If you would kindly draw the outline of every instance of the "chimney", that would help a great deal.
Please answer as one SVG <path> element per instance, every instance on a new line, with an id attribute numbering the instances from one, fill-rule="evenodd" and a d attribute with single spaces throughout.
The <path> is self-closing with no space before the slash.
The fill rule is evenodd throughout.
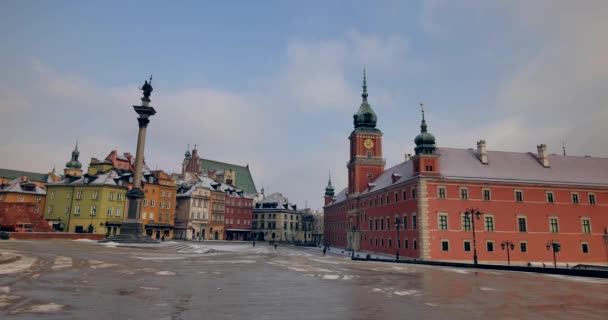
<path id="1" fill-rule="evenodd" d="M 484 140 L 479 140 L 477 143 L 477 155 L 482 164 L 488 164 L 487 152 L 486 147 L 486 141 Z"/>
<path id="2" fill-rule="evenodd" d="M 409 161 L 411 156 L 412 155 L 408 153 L 404 155 L 404 159 L 405 161 Z"/>
<path id="3" fill-rule="evenodd" d="M 548 168 L 549 166 L 549 162 L 548 157 L 547 148 L 546 144 L 541 144 L 537 146 L 537 153 L 538 161 L 544 166 L 542 167 Z"/>

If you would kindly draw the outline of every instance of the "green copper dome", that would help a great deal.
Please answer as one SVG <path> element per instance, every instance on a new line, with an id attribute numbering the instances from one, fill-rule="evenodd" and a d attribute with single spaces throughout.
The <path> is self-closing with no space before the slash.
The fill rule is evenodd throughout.
<path id="1" fill-rule="evenodd" d="M 335 190 L 331 183 L 331 177 L 329 177 L 328 184 L 326 188 L 325 189 L 325 196 L 332 197 L 334 196 L 334 192 Z"/>
<path id="2" fill-rule="evenodd" d="M 422 109 L 422 113 L 421 132 L 416 136 L 414 141 L 416 145 L 415 150 L 415 155 L 422 154 L 434 154 L 436 149 L 435 144 L 435 139 L 434 135 L 427 131 L 427 125 L 425 121 L 424 114 L 424 109 Z"/>
<path id="3" fill-rule="evenodd" d="M 363 100 L 357 113 L 353 116 L 354 120 L 354 128 L 375 128 L 377 121 L 377 117 L 370 104 L 368 103 L 367 98 L 368 97 L 366 79 L 366 72 L 364 67 L 363 90 L 362 96 Z"/>
<path id="4" fill-rule="evenodd" d="M 78 148 L 77 150 L 78 145 L 76 143 L 76 146 L 72 153 L 71 161 L 67 162 L 66 164 L 66 168 L 70 168 L 79 169 L 83 166 L 82 165 L 78 160 L 79 154 Z"/>

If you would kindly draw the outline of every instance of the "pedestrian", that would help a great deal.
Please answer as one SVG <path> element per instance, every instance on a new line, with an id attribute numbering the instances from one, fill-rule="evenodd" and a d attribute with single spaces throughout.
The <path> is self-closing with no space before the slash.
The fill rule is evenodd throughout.
<path id="1" fill-rule="evenodd" d="M 164 242 L 165 240 L 164 234 L 161 238 L 161 241 Z"/>
<path id="2" fill-rule="evenodd" d="M 277 248 L 277 244 L 275 242 L 274 247 L 276 251 Z"/>
<path id="3" fill-rule="evenodd" d="M 326 254 L 326 248 L 324 248 L 323 251 L 323 256 L 327 255 Z"/>
<path id="4" fill-rule="evenodd" d="M 253 242 L 253 247 L 255 247 L 255 239 Z"/>

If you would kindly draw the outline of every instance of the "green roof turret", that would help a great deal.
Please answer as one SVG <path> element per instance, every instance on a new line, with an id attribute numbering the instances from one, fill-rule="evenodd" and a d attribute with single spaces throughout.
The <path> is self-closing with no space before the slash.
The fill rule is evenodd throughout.
<path id="1" fill-rule="evenodd" d="M 71 161 L 67 162 L 66 164 L 66 168 L 70 168 L 79 169 L 83 166 L 82 165 L 78 160 L 79 155 L 78 146 L 78 142 L 76 142 L 76 144 L 75 148 L 72 152 L 72 154 Z"/>
<path id="2" fill-rule="evenodd" d="M 415 150 L 415 155 L 422 154 L 434 154 L 436 149 L 435 144 L 435 136 L 428 132 L 426 123 L 424 115 L 424 108 L 422 103 L 420 103 L 421 111 L 422 115 L 422 119 L 420 128 L 421 128 L 420 134 L 417 135 L 414 141 L 416 145 Z"/>
<path id="3" fill-rule="evenodd" d="M 358 111 L 353 117 L 354 119 L 354 125 L 355 129 L 360 128 L 366 128 L 375 129 L 377 121 L 377 117 L 370 104 L 368 103 L 367 98 L 368 98 L 366 76 L 366 70 L 364 66 L 363 75 L 363 84 L 362 102 Z"/>

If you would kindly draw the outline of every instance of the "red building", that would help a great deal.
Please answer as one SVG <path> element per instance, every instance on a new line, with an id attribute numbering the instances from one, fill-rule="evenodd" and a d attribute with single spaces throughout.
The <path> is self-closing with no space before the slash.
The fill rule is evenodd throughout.
<path id="1" fill-rule="evenodd" d="M 546 144 L 539 145 L 536 153 L 487 151 L 485 141 L 478 141 L 476 149 L 436 148 L 435 138 L 427 129 L 423 110 L 420 134 L 415 139 L 415 155 L 394 167 L 384 170 L 381 145 L 382 134 L 376 127 L 376 116 L 367 101 L 366 85 L 364 81 L 363 101 L 358 113 L 354 116 L 354 131 L 350 134 L 351 157 L 348 163 L 349 185 L 336 195 L 330 181 L 325 193 L 325 240 L 329 245 L 370 252 L 427 260 L 472 262 L 475 249 L 480 263 L 507 263 L 507 254 L 513 264 L 553 264 L 553 248 L 558 264 L 608 264 L 608 158 L 585 157 L 548 154 Z"/>
<path id="2" fill-rule="evenodd" d="M 225 234 L 224 239 L 229 240 L 242 240 L 247 241 L 251 239 L 251 230 L 253 214 L 253 200 L 244 196 L 242 191 L 230 189 L 231 190 L 226 190 L 226 198 L 224 226 Z"/>

